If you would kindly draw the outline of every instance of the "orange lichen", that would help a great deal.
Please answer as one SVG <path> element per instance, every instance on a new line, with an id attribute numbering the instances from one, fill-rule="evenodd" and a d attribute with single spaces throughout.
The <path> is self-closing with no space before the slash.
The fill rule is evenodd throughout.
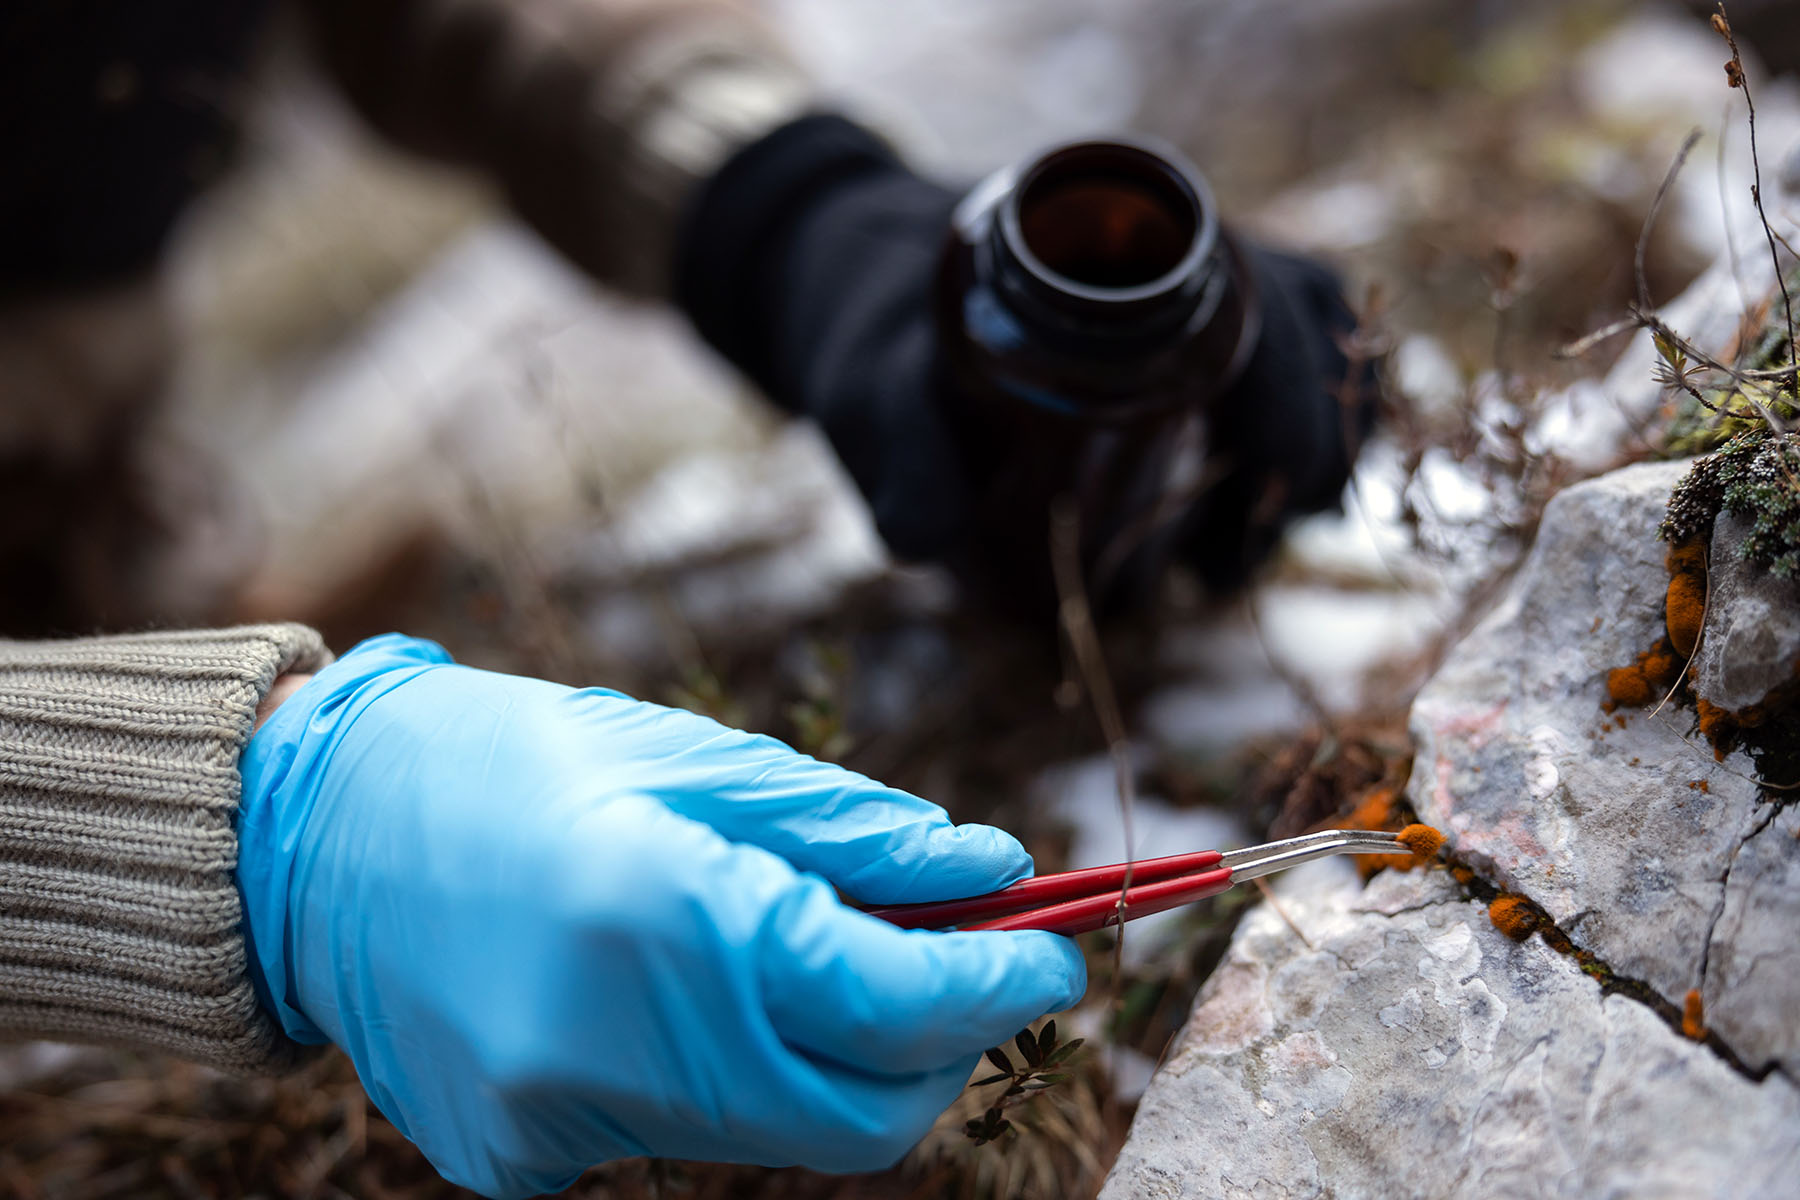
<path id="1" fill-rule="evenodd" d="M 1691 1040 L 1700 1041 L 1706 1037 L 1706 1028 L 1704 1022 L 1704 1010 L 1701 992 L 1696 988 L 1687 992 L 1684 1000 L 1681 1027 L 1683 1034 Z"/>
<path id="2" fill-rule="evenodd" d="M 1708 546 L 1705 538 L 1692 538 L 1671 548 L 1664 559 L 1670 575 L 1698 573 L 1704 576 L 1707 569 Z"/>
<path id="3" fill-rule="evenodd" d="M 1389 786 L 1377 786 L 1364 793 L 1350 811 L 1335 823 L 1337 827 L 1350 829 L 1393 830 L 1402 819 L 1398 810 L 1399 789 Z M 1366 880 L 1382 869 L 1409 869 L 1416 863 L 1411 854 L 1358 855 L 1353 858 L 1359 873 Z"/>
<path id="4" fill-rule="evenodd" d="M 1451 875 L 1458 883 L 1466 887 L 1474 881 L 1475 877 L 1474 872 L 1466 866 L 1459 864 L 1453 864 L 1450 868 Z M 1800 836 L 1800 831 L 1797 831 L 1797 836 Z"/>
<path id="5" fill-rule="evenodd" d="M 1341 822 L 1342 828 L 1383 829 L 1399 820 L 1396 809 L 1397 791 L 1394 787 L 1378 786 L 1366 792 Z"/>
<path id="6" fill-rule="evenodd" d="M 1703 794 L 1710 794 L 1710 786 L 1707 780 L 1702 779 L 1689 781 L 1686 786 L 1691 790 L 1697 791 Z"/>
<path id="7" fill-rule="evenodd" d="M 1415 864 L 1424 864 L 1436 858 L 1446 839 L 1444 834 L 1432 827 L 1421 823 L 1413 823 L 1399 831 L 1398 836 L 1401 843 L 1411 850 Z"/>
<path id="8" fill-rule="evenodd" d="M 1691 657 L 1698 643 L 1705 614 L 1707 591 L 1707 581 L 1703 573 L 1683 572 L 1672 577 L 1666 593 L 1665 608 L 1665 622 L 1668 638 L 1674 650 L 1684 658 Z"/>
<path id="9" fill-rule="evenodd" d="M 1611 711 L 1612 706 L 1646 707 L 1658 702 L 1680 675 L 1685 664 L 1666 637 L 1640 656 L 1632 666 L 1613 669 L 1608 675 L 1607 688 Z"/>
<path id="10" fill-rule="evenodd" d="M 1696 704 L 1700 731 L 1713 747 L 1715 760 L 1722 761 L 1732 746 L 1739 731 L 1739 722 L 1731 711 L 1713 704 L 1702 697 Z"/>
<path id="11" fill-rule="evenodd" d="M 1492 900 L 1489 906 L 1489 917 L 1494 926 L 1513 941 L 1524 941 L 1544 923 L 1541 912 L 1535 904 L 1523 897 L 1502 892 Z"/>

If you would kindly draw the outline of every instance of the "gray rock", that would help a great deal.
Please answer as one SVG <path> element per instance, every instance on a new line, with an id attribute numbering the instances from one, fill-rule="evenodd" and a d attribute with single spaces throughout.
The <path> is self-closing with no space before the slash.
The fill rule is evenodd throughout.
<path id="1" fill-rule="evenodd" d="M 1800 922 L 1800 808 L 1765 811 L 1765 824 L 1743 844 L 1728 866 L 1722 911 L 1709 939 L 1703 995 L 1707 1026 L 1749 1059 L 1748 1065 L 1757 1070 L 1776 1063 L 1792 1078 L 1800 1079 L 1800 941 L 1794 936 Z"/>
<path id="2" fill-rule="evenodd" d="M 1800 672 L 1800 582 L 1777 579 L 1742 558 L 1738 551 L 1750 530 L 1750 521 L 1723 512 L 1715 523 L 1708 567 L 1709 613 L 1704 639 L 1695 654 L 1695 687 L 1701 697 L 1733 712 L 1758 704 L 1776 687 L 1793 683 Z"/>
<path id="3" fill-rule="evenodd" d="M 1787 1197 L 1800 1164 L 1800 1092 L 1781 1074 L 1754 1083 L 1702 1046 L 1679 1037 L 1643 1004 L 1603 992 L 1574 965 L 1536 940 L 1516 945 L 1494 930 L 1481 906 L 1462 899 L 1442 876 L 1383 876 L 1364 891 L 1342 863 L 1298 871 L 1278 888 L 1285 910 L 1313 944 L 1309 949 L 1267 906 L 1249 915 L 1144 1100 L 1101 1199 L 1332 1196 L 1595 1197 L 1600 1196 Z"/>
<path id="4" fill-rule="evenodd" d="M 1631 663 L 1662 635 L 1665 547 L 1655 536 L 1667 497 L 1686 463 L 1636 466 L 1570 489 L 1550 504 L 1537 542 L 1507 600 L 1463 643 L 1415 701 L 1411 724 L 1419 748 L 1410 793 L 1421 818 L 1443 829 L 1495 884 L 1537 900 L 1565 930 L 1623 974 L 1643 980 L 1674 1002 L 1700 983 L 1709 932 L 1723 901 L 1723 866 L 1759 821 L 1752 766 L 1740 754 L 1718 764 L 1686 708 L 1603 712 L 1608 670 Z"/>
<path id="5" fill-rule="evenodd" d="M 1656 526 L 1684 463 L 1632 467 L 1566 491 L 1549 506 L 1538 540 L 1505 601 L 1460 645 L 1414 703 L 1412 802 L 1491 883 L 1536 899 L 1579 944 L 1678 1007 L 1690 987 L 1702 990 L 1708 1024 L 1726 1049 L 1689 1040 L 1646 1000 L 1602 988 L 1539 938 L 1511 943 L 1444 873 L 1384 874 L 1362 889 L 1342 862 L 1297 871 L 1277 888 L 1303 939 L 1269 908 L 1248 917 L 1147 1094 L 1103 1197 L 1274 1196 L 1789 1196 L 1800 1164 L 1800 982 L 1800 812 L 1764 804 L 1742 754 L 1717 763 L 1685 707 L 1605 713 L 1607 671 L 1630 662 L 1660 637 L 1667 575 Z M 1736 599 L 1714 599 L 1707 632 L 1737 629 Z"/>

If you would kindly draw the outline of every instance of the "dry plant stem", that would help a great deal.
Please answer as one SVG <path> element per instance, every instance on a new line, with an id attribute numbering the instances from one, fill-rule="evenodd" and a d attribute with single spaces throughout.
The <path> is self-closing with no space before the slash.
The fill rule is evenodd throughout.
<path id="1" fill-rule="evenodd" d="M 1796 329 L 1792 303 L 1779 255 L 1775 232 L 1768 218 L 1763 201 L 1759 154 L 1756 133 L 1756 109 L 1747 76 L 1743 69 L 1740 50 L 1729 22 L 1723 0 L 1719 0 L 1715 27 L 1726 40 L 1732 56 L 1728 70 L 1732 85 L 1743 91 L 1747 107 L 1749 139 L 1753 170 L 1752 197 L 1766 236 L 1777 281 L 1783 299 L 1790 361 L 1790 368 L 1785 374 L 1793 391 L 1800 396 L 1800 348 L 1796 344 Z"/>
<path id="2" fill-rule="evenodd" d="M 1638 305 L 1647 312 L 1655 307 L 1648 285 L 1646 263 L 1649 242 L 1662 209 L 1673 184 L 1693 149 L 1703 135 L 1703 131 L 1697 126 L 1687 134 L 1656 192 L 1637 239 L 1634 258 L 1634 274 Z"/>
<path id="3" fill-rule="evenodd" d="M 1800 780 L 1788 783 L 1772 783 L 1735 769 L 1716 759 L 1710 746 L 1699 745 L 1668 718 L 1657 718 L 1662 725 L 1673 735 L 1684 749 L 1711 770 L 1719 770 L 1738 778 L 1758 788 L 1770 791 L 1800 791 Z"/>
<path id="4" fill-rule="evenodd" d="M 1291 917 L 1280 903 L 1266 879 L 1257 877 L 1252 880 L 1264 900 L 1271 908 L 1296 935 L 1309 950 L 1316 950 L 1315 946 L 1310 939 Z"/>
<path id="5" fill-rule="evenodd" d="M 1049 532 L 1052 564 L 1059 601 L 1059 618 L 1092 703 L 1112 760 L 1125 842 L 1126 869 L 1117 906 L 1118 934 L 1115 945 L 1114 1004 L 1122 1002 L 1122 965 L 1126 896 L 1131 885 L 1135 853 L 1134 814 L 1134 781 L 1126 730 L 1088 601 L 1080 561 L 1080 525 L 1078 509 L 1072 496 L 1064 495 L 1052 503 Z"/>
<path id="6" fill-rule="evenodd" d="M 1337 723 L 1309 680 L 1281 660 L 1270 643 L 1261 620 L 1255 592 L 1246 592 L 1245 597 L 1245 608 L 1264 655 L 1276 675 L 1294 694 L 1328 735 L 1335 737 L 1338 732 Z"/>
<path id="7" fill-rule="evenodd" d="M 1362 440 L 1355 417 L 1362 400 L 1357 385 L 1369 364 L 1378 360 L 1391 346 L 1391 339 L 1378 328 L 1378 315 L 1383 307 L 1379 289 L 1373 286 L 1369 290 L 1355 328 L 1339 342 L 1347 364 L 1344 374 L 1334 390 L 1339 412 L 1346 462 L 1354 465 L 1360 453 Z M 1386 378 L 1378 371 L 1375 375 L 1375 387 L 1380 390 Z"/>
<path id="8" fill-rule="evenodd" d="M 1656 706 L 1649 715 L 1653 719 L 1657 717 L 1674 696 L 1694 669 L 1705 637 L 1706 618 L 1710 611 L 1712 577 L 1709 570 L 1707 576 L 1707 589 L 1703 602 L 1700 620 L 1700 630 L 1692 651 L 1675 679 Z"/>
<path id="9" fill-rule="evenodd" d="M 1732 115 L 1732 105 L 1728 99 L 1722 112 L 1716 146 L 1715 179 L 1721 214 L 1725 214 L 1722 226 L 1733 283 L 1739 299 L 1741 316 L 1734 367 L 1741 369 L 1744 356 L 1748 352 L 1753 323 L 1750 316 L 1751 303 L 1746 291 L 1742 275 L 1741 258 L 1729 214 L 1729 195 L 1726 185 L 1727 147 Z"/>
<path id="10" fill-rule="evenodd" d="M 1114 536 L 1096 561 L 1094 576 L 1098 589 L 1103 593 L 1132 554 L 1210 492 L 1227 475 L 1226 464 L 1208 461 L 1203 463 L 1199 477 L 1179 487 L 1165 487 L 1155 504 L 1133 517 Z"/>
<path id="11" fill-rule="evenodd" d="M 1640 328 L 1642 323 L 1633 315 L 1612 322 L 1593 331 L 1572 342 L 1566 343 L 1553 351 L 1553 357 L 1560 360 L 1578 359 L 1584 356 L 1596 346 L 1621 333 Z"/>
<path id="12" fill-rule="evenodd" d="M 1637 298 L 1628 315 L 1556 350 L 1556 357 L 1566 359 L 1581 357 L 1600 343 L 1617 334 L 1633 328 L 1644 328 L 1703 369 L 1720 372 L 1739 386 L 1753 382 L 1793 380 L 1793 369 L 1745 371 L 1736 365 L 1728 365 L 1705 353 L 1662 320 L 1654 311 L 1647 280 L 1646 265 L 1647 248 L 1666 198 L 1702 132 L 1698 127 L 1688 133 L 1659 186 L 1639 234 L 1633 268 Z M 1672 373 L 1670 382 L 1710 412 L 1720 411 L 1686 377 L 1692 372 Z M 1762 223 L 1771 240 L 1777 236 L 1765 216 Z M 1784 303 L 1788 296 L 1776 258 L 1777 278 L 1781 281 Z M 1759 183 L 1756 196 L 1759 215 L 1762 211 Z M 1752 154 L 1755 159 L 1754 135 L 1752 131 Z M 1793 335 L 1790 314 L 1790 343 Z"/>
<path id="13" fill-rule="evenodd" d="M 1800 260 L 1800 250 L 1797 250 L 1791 242 L 1782 234 L 1773 230 L 1771 226 L 1769 232 L 1783 248 L 1787 250 L 1790 256 Z"/>

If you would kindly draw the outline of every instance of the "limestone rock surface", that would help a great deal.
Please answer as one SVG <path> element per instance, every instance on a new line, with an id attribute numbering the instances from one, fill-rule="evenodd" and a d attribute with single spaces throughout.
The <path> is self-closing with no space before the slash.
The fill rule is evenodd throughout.
<path id="1" fill-rule="evenodd" d="M 1271 1196 L 1789 1196 L 1800 1159 L 1800 808 L 1783 808 L 1758 786 L 1744 754 L 1716 761 L 1686 705 L 1606 713 L 1606 678 L 1661 637 L 1667 570 L 1655 530 L 1683 462 L 1630 467 L 1563 492 L 1548 508 L 1537 543 L 1503 603 L 1458 647 L 1416 700 L 1411 724 L 1418 751 L 1408 797 L 1488 884 L 1529 897 L 1613 974 L 1607 988 L 1538 937 L 1514 944 L 1492 926 L 1485 909 L 1444 873 L 1385 874 L 1363 889 L 1343 863 L 1297 872 L 1276 889 L 1310 946 L 1271 910 L 1248 917 L 1144 1102 L 1104 1197 Z M 1705 637 L 1725 645 L 1751 632 L 1735 599 L 1713 596 Z M 1673 1020 L 1690 988 L 1700 990 L 1713 1042 L 1690 1040 Z"/>
<path id="2" fill-rule="evenodd" d="M 1533 550 L 1506 600 L 1455 652 L 1415 701 L 1411 723 L 1418 750 L 1410 793 L 1421 818 L 1443 829 L 1492 883 L 1540 902 L 1564 930 L 1623 974 L 1642 980 L 1676 1002 L 1700 980 L 1710 931 L 1723 903 L 1725 865 L 1761 820 L 1752 764 L 1740 754 L 1718 764 L 1686 707 L 1603 712 L 1608 671 L 1631 663 L 1663 634 L 1664 546 L 1655 533 L 1670 491 L 1688 463 L 1635 466 L 1567 490 L 1552 502 Z M 1708 625 L 1730 617 L 1717 605 Z"/>
<path id="3" fill-rule="evenodd" d="M 1776 1064 L 1792 1079 L 1800 1080 L 1800 963 L 1800 862 L 1800 809 L 1790 807 L 1768 813 L 1765 823 L 1745 841 L 1728 865 L 1722 911 L 1709 940 L 1703 993 L 1707 1024 L 1727 1043 L 1739 1049 L 1757 1070 Z"/>
<path id="4" fill-rule="evenodd" d="M 1715 524 L 1708 566 L 1709 604 L 1717 618 L 1708 621 L 1705 638 L 1695 653 L 1695 686 L 1699 696 L 1734 712 L 1759 704 L 1775 688 L 1792 684 L 1800 673 L 1800 582 L 1776 578 L 1747 561 L 1737 552 L 1751 528 L 1751 521 L 1723 512 Z"/>
<path id="5" fill-rule="evenodd" d="M 1185 1031 L 1147 1092 L 1101 1200 L 1320 1197 L 1788 1197 L 1800 1165 L 1800 1091 L 1780 1073 L 1754 1083 L 1704 1047 L 1674 1034 L 1648 1007 L 1622 996 L 1608 996 L 1572 962 L 1537 940 L 1513 944 L 1441 875 L 1386 875 L 1364 890 L 1346 865 L 1332 862 L 1298 872 L 1278 889 L 1284 909 L 1314 945 L 1310 948 L 1266 905 L 1245 918 L 1228 958 L 1208 983 Z"/>

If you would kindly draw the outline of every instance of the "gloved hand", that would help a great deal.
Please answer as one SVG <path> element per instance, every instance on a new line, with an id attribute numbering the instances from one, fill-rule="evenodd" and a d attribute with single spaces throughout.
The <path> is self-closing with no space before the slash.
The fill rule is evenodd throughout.
<path id="1" fill-rule="evenodd" d="M 869 505 L 877 530 L 896 556 L 914 560 L 943 559 L 964 531 L 978 464 L 967 462 L 940 403 L 942 370 L 933 289 L 958 192 L 913 173 L 878 139 L 842 118 L 815 115 L 783 127 L 737 155 L 706 185 L 681 234 L 676 272 L 677 300 L 709 343 L 750 377 L 777 405 L 818 422 Z"/>
<path id="2" fill-rule="evenodd" d="M 1082 995 L 1085 969 L 1073 942 L 1047 933 L 903 932 L 840 903 L 831 885 L 862 901 L 888 903 L 983 893 L 1031 873 L 1019 843 L 991 826 L 953 826 L 940 808 L 757 736 L 601 689 L 581 690 L 456 666 L 437 645 L 391 634 L 365 643 L 312 679 L 261 726 L 244 754 L 239 876 L 259 993 L 293 1038 L 342 1046 L 374 1101 L 448 1179 L 497 1197 L 561 1189 L 596 1161 L 645 1154 L 849 1171 L 893 1163 L 960 1092 L 981 1051 Z"/>
<path id="3" fill-rule="evenodd" d="M 739 153 L 702 189 L 684 224 L 676 270 L 677 298 L 703 337 L 784 409 L 816 419 L 868 502 L 877 530 L 901 559 L 952 559 L 966 536 L 990 467 L 955 424 L 940 347 L 935 285 L 953 211 L 961 193 L 914 173 L 875 137 L 839 117 L 815 116 L 792 122 Z M 1207 583 L 1224 592 L 1241 585 L 1291 516 L 1334 506 L 1349 475 L 1350 458 L 1374 417 L 1372 372 L 1363 367 L 1348 416 L 1338 401 L 1349 364 L 1337 343 L 1356 326 L 1331 272 L 1314 262 L 1249 246 L 1262 311 L 1263 335 L 1244 376 L 1215 404 L 1208 438 L 1224 478 L 1187 515 L 1177 541 Z M 1042 529 L 1019 534 L 1041 540 Z"/>
<path id="4" fill-rule="evenodd" d="M 1242 377 L 1209 409 L 1209 431 L 1218 479 L 1184 517 L 1176 538 L 1178 552 L 1213 594 L 1229 594 L 1244 586 L 1295 516 L 1325 511 L 1338 505 L 1358 452 L 1374 426 L 1380 394 L 1373 362 L 1352 362 L 1343 347 L 1358 327 L 1334 273 L 1315 261 L 1244 243 L 1259 296 L 1264 329 Z"/>

